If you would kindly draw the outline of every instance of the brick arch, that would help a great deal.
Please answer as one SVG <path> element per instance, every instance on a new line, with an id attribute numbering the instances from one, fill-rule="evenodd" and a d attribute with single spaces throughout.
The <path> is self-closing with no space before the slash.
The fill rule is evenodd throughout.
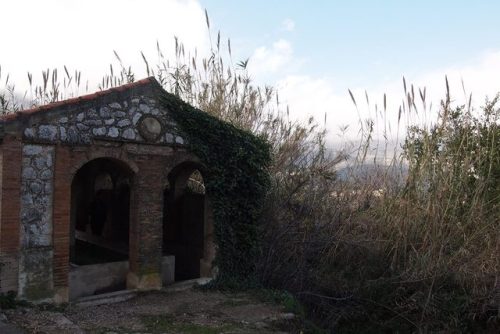
<path id="1" fill-rule="evenodd" d="M 88 163 L 94 160 L 99 159 L 109 159 L 118 163 L 124 166 L 128 169 L 134 174 L 138 173 L 139 168 L 135 162 L 131 160 L 126 157 L 120 152 L 116 150 L 110 150 L 105 152 L 99 151 L 92 151 L 88 152 L 85 156 L 77 160 L 70 168 L 69 174 L 72 180 L 78 171 L 84 166 Z"/>
<path id="2" fill-rule="evenodd" d="M 131 223 L 130 207 L 135 175 L 134 171 L 124 162 L 119 159 L 101 156 L 90 160 L 81 166 L 74 176 L 71 185 L 70 221 L 68 225 L 70 249 L 69 262 L 81 265 L 102 263 L 104 258 L 100 256 L 92 256 L 89 264 L 88 256 L 82 263 L 82 255 L 93 247 L 100 247 L 111 251 L 113 259 L 104 261 L 105 262 L 125 261 L 129 259 L 130 250 L 129 246 Z M 94 289 L 102 289 L 104 286 L 94 285 L 87 286 L 88 277 L 86 278 L 85 269 L 76 268 L 70 271 L 70 277 L 68 283 L 70 301 L 71 300 L 87 295 Z M 114 273 L 111 277 L 121 288 L 125 286 L 126 278 L 123 265 L 118 273 Z M 98 190 L 95 186 L 98 178 L 103 175 L 108 178 L 110 187 Z M 94 277 L 96 282 L 106 276 L 102 275 Z"/>
<path id="3" fill-rule="evenodd" d="M 96 149 L 91 147 L 86 150 L 78 151 L 73 150 L 65 146 L 56 146 L 54 177 L 53 219 L 53 268 L 54 300 L 57 302 L 67 302 L 69 298 L 69 262 L 70 240 L 71 204 L 71 188 L 74 177 L 79 170 L 88 163 L 99 158 L 109 159 L 118 163 L 131 173 L 133 177 L 138 173 L 140 169 L 135 161 L 128 159 L 122 149 L 112 148 L 100 148 Z"/>
<path id="4" fill-rule="evenodd" d="M 176 199 L 181 195 L 182 191 L 185 187 L 189 176 L 197 169 L 201 174 L 205 184 L 207 180 L 207 167 L 195 157 L 191 156 L 187 156 L 182 159 L 177 160 L 173 168 L 169 169 L 166 179 L 169 181 L 170 189 L 173 193 L 173 198 Z M 213 215 L 211 206 L 210 193 L 206 191 L 204 202 L 205 207 L 204 211 L 203 226 L 203 255 L 200 261 L 200 277 L 212 277 L 212 263 L 215 257 L 214 229 L 213 220 Z"/>
<path id="5" fill-rule="evenodd" d="M 184 187 L 190 175 L 196 170 L 200 172 L 205 183 L 207 172 L 206 166 L 201 163 L 197 160 L 190 159 L 186 159 L 180 162 L 179 162 L 172 168 L 168 171 L 168 175 L 167 179 L 170 187 L 175 187 L 174 192 Z"/>
<path id="6" fill-rule="evenodd" d="M 172 190 L 176 185 L 175 179 L 176 179 L 179 173 L 184 173 L 188 176 L 183 177 L 189 177 L 194 170 L 199 170 L 202 176 L 205 181 L 207 168 L 195 155 L 189 153 L 185 153 L 180 156 L 181 157 L 177 156 L 173 162 L 169 162 L 168 166 L 164 169 L 162 189 L 167 190 Z"/>
<path id="7" fill-rule="evenodd" d="M 195 168 L 201 171 L 204 178 L 206 174 L 207 169 L 206 167 L 197 156 L 190 152 L 184 152 L 175 154 L 170 161 L 164 165 L 162 179 L 163 183 L 162 185 L 164 189 L 169 189 L 174 185 L 172 181 L 172 175 L 176 173 L 181 170 L 185 166 L 196 166 Z"/>

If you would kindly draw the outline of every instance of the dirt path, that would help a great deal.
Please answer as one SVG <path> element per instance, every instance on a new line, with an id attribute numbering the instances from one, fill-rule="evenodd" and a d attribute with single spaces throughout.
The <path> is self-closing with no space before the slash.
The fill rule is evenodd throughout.
<path id="1" fill-rule="evenodd" d="M 224 294 L 217 292 L 206 292 L 191 289 L 184 291 L 175 292 L 161 291 L 143 293 L 127 301 L 114 304 L 87 307 L 69 306 L 58 309 L 39 306 L 30 308 L 22 308 L 6 312 L 9 321 L 25 329 L 27 333 L 67 334 L 88 333 L 108 334 L 127 333 L 176 333 L 199 334 L 234 333 L 289 333 L 291 327 L 293 314 L 287 313 L 281 306 L 261 302 L 251 295 L 245 294 Z"/>

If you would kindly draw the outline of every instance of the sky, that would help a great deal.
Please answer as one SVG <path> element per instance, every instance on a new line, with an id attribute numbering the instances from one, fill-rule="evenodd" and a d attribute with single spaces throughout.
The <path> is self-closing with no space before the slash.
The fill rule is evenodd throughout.
<path id="1" fill-rule="evenodd" d="M 383 94 L 387 95 L 389 120 L 394 122 L 403 93 L 402 78 L 418 87 L 425 87 L 435 110 L 444 93 L 446 75 L 449 79 L 452 96 L 456 104 L 464 103 L 466 94 L 473 93 L 473 104 L 479 106 L 500 90 L 500 19 L 500 1 L 433 0 L 407 1 L 332 0 L 260 1 L 182 0 L 43 0 L 0 0 L 0 64 L 4 79 L 7 71 L 18 87 L 26 87 L 26 71 L 41 76 L 41 69 L 65 66 L 79 69 L 92 81 L 97 82 L 115 60 L 113 50 L 117 51 L 124 62 L 132 65 L 140 75 L 144 68 L 139 51 L 154 59 L 157 40 L 172 56 L 174 36 L 178 36 L 190 50 L 195 48 L 202 54 L 210 49 L 204 11 L 207 10 L 210 18 L 212 39 L 220 31 L 223 40 L 231 39 L 233 58 L 240 60 L 250 59 L 248 69 L 255 83 L 272 85 L 278 88 L 281 103 L 289 105 L 292 117 L 302 121 L 314 115 L 322 123 L 325 115 L 330 141 L 338 140 L 341 126 L 348 125 L 351 130 L 348 136 L 355 137 L 359 117 L 348 93 L 349 88 L 359 102 L 367 91 L 372 108 L 360 107 L 361 118 L 373 116 L 373 105 L 382 106 Z M 462 81 L 466 91 L 464 95 Z"/>

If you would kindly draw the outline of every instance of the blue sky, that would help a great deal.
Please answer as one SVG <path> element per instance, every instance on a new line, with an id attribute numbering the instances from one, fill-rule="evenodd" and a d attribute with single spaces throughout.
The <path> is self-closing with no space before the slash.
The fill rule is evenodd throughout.
<path id="1" fill-rule="evenodd" d="M 372 85 L 381 81 L 452 65 L 464 65 L 475 61 L 484 51 L 500 49 L 500 21 L 498 17 L 500 10 L 500 1 L 310 1 L 230 1 L 202 0 L 201 4 L 208 10 L 213 25 L 231 38 L 242 57 L 252 54 L 257 47 L 270 44 L 277 39 L 284 38 L 292 44 L 295 57 L 305 60 L 301 69 L 312 76 L 327 76 L 338 78 L 350 85 Z M 287 19 L 294 21 L 294 31 L 284 31 L 281 23 Z"/>
<path id="2" fill-rule="evenodd" d="M 278 89 L 282 103 L 290 106 L 292 117 L 301 121 L 313 116 L 322 121 L 326 113 L 330 140 L 335 141 L 338 127 L 348 124 L 353 130 L 350 136 L 355 137 L 359 118 L 346 90 L 351 89 L 359 100 L 367 90 L 371 103 L 380 105 L 385 92 L 388 98 L 388 120 L 394 121 L 402 96 L 402 76 L 406 77 L 408 83 L 427 88 L 429 100 L 438 105 L 444 91 L 444 76 L 448 76 L 454 101 L 462 104 L 465 100 L 461 82 L 465 82 L 466 94 L 473 92 L 473 105 L 480 106 L 487 95 L 491 97 L 500 90 L 500 1 L 429 0 L 411 1 L 311 1 L 281 1 L 161 0 L 10 0 L 2 2 L 0 25 L 1 32 L 0 61 L 4 80 L 7 72 L 20 91 L 27 88 L 27 71 L 40 83 L 42 69 L 67 66 L 71 69 L 79 69 L 90 83 L 89 90 L 95 90 L 102 75 L 108 72 L 110 63 L 116 63 L 113 50 L 117 51 L 125 63 L 133 66 L 138 78 L 146 76 L 140 50 L 150 59 L 155 59 L 157 39 L 168 56 L 172 56 L 174 36 L 178 36 L 188 50 L 196 48 L 200 54 L 210 52 L 204 10 L 208 9 L 213 39 L 220 29 L 223 39 L 231 38 L 234 61 L 250 58 L 248 70 L 256 83 L 272 85 Z M 366 107 L 360 109 L 363 118 L 373 116 L 373 110 Z"/>
<path id="3" fill-rule="evenodd" d="M 457 104 L 464 103 L 466 94 L 473 93 L 473 104 L 480 107 L 486 96 L 492 96 L 500 90 L 500 38 L 499 1 L 279 1 L 225 2 L 213 0 L 200 0 L 201 5 L 207 9 L 214 29 L 220 29 L 223 36 L 230 37 L 240 59 L 250 56 L 249 68 L 257 82 L 268 83 L 279 88 L 283 102 L 289 104 L 295 118 L 306 119 L 311 113 L 319 120 L 327 113 L 331 140 L 335 141 L 338 127 L 349 124 L 353 130 L 349 137 L 356 137 L 358 117 L 347 93 L 350 88 L 360 100 L 366 90 L 374 104 L 382 105 L 383 93 L 387 94 L 390 108 L 387 120 L 394 122 L 403 93 L 402 77 L 417 87 L 426 87 L 434 107 L 428 115 L 413 121 L 427 122 L 436 114 L 440 99 L 444 96 L 445 76 L 449 78 L 452 95 Z M 360 109 L 363 118 L 373 117 L 373 106 Z M 467 91 L 463 94 L 462 79 Z"/>

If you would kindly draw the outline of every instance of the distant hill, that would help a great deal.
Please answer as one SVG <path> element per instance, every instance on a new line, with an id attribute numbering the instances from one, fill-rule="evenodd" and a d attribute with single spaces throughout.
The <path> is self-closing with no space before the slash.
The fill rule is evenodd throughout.
<path id="1" fill-rule="evenodd" d="M 382 183 L 384 178 L 388 177 L 392 179 L 397 179 L 399 178 L 402 183 L 408 172 L 407 165 L 399 166 L 375 164 L 371 163 L 361 164 L 362 165 L 350 166 L 348 165 L 336 171 L 338 179 L 346 181 L 350 178 L 355 178 L 359 180 L 363 180 L 364 179 L 368 182 L 373 182 L 377 180 Z"/>

